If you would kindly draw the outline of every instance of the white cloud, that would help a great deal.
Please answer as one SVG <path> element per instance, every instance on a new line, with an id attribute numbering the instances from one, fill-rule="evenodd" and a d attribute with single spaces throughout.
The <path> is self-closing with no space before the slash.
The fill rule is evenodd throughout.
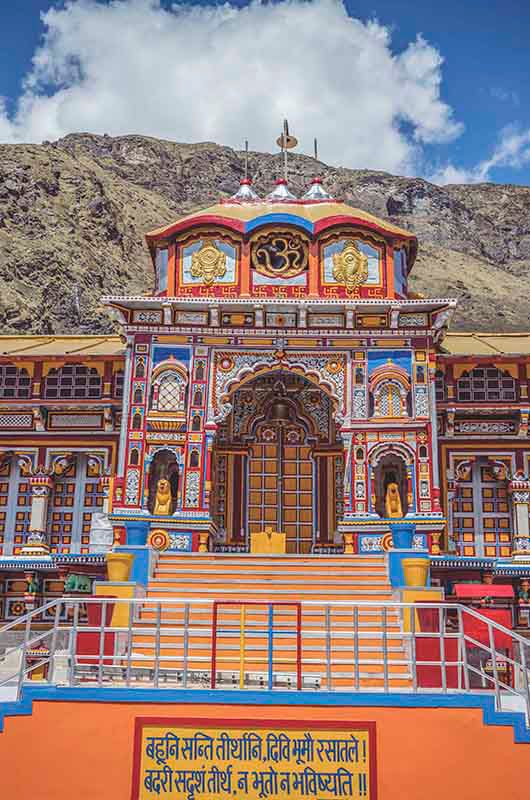
<path id="1" fill-rule="evenodd" d="M 116 134 L 139 133 L 181 141 L 209 140 L 237 147 L 248 137 L 253 149 L 271 150 L 285 115 L 305 152 L 310 152 L 314 135 L 319 138 L 321 158 L 331 163 L 401 172 L 413 170 L 422 159 L 422 144 L 451 141 L 463 130 L 440 95 L 442 60 L 439 52 L 420 37 L 399 54 L 393 48 L 389 30 L 376 21 L 364 22 L 349 17 L 341 0 L 284 0 L 275 4 L 256 1 L 245 7 L 176 5 L 169 10 L 161 8 L 159 0 L 72 0 L 63 8 L 51 9 L 43 15 L 47 35 L 35 56 L 15 113 L 10 117 L 0 107 L 0 138 L 12 142 L 49 140 L 76 131 Z"/>
<path id="2" fill-rule="evenodd" d="M 450 163 L 439 169 L 430 179 L 437 184 L 461 183 L 479 183 L 491 180 L 491 172 L 497 167 L 503 167 L 520 168 L 530 163 L 530 129 L 522 131 L 515 126 L 507 126 L 501 131 L 498 142 L 491 156 L 479 162 L 476 166 L 469 168 L 459 168 Z"/>

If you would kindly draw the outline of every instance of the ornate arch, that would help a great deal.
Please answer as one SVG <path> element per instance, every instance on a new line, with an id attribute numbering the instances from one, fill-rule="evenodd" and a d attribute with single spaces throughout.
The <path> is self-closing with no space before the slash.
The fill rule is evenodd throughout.
<path id="1" fill-rule="evenodd" d="M 390 442 L 390 443 L 385 442 L 377 445 L 369 452 L 368 459 L 371 466 L 375 467 L 384 456 L 389 455 L 395 455 L 401 458 L 407 466 L 413 465 L 415 458 L 415 453 L 409 446 L 403 443 Z"/>
<path id="2" fill-rule="evenodd" d="M 344 394 L 346 362 L 343 354 L 329 355 L 291 354 L 287 357 L 279 352 L 274 354 L 254 353 L 216 353 L 214 365 L 214 379 L 211 392 L 210 405 L 214 411 L 214 420 L 218 422 L 223 421 L 232 409 L 231 399 L 234 393 L 250 381 L 262 375 L 278 372 L 291 372 L 301 375 L 331 398 L 336 421 L 341 425 L 344 418 L 345 408 L 345 398 Z"/>

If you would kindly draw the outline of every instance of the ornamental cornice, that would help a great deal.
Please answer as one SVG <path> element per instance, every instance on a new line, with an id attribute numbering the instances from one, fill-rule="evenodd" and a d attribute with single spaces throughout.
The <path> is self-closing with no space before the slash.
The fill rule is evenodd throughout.
<path id="1" fill-rule="evenodd" d="M 282 298 L 273 296 L 260 298 L 252 297 L 176 296 L 168 297 L 120 296 L 104 296 L 101 302 L 109 305 L 118 304 L 122 307 L 129 308 L 161 308 L 168 305 L 175 306 L 191 306 L 218 307 L 224 304 L 232 306 L 237 305 L 247 305 L 252 307 L 269 305 L 302 306 L 316 307 L 321 306 L 328 308 L 332 306 L 354 308 L 358 307 L 362 309 L 368 307 L 381 306 L 386 309 L 409 310 L 417 311 L 421 309 L 427 311 L 439 309 L 446 307 L 453 309 L 457 307 L 457 300 L 452 298 L 406 299 L 384 298 L 346 298 L 304 297 Z"/>

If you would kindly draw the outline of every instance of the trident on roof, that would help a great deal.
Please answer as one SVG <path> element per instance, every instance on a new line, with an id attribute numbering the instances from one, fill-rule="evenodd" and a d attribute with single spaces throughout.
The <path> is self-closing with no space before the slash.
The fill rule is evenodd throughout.
<path id="1" fill-rule="evenodd" d="M 277 145 L 281 148 L 283 156 L 284 168 L 284 180 L 287 181 L 287 151 L 297 146 L 299 140 L 289 134 L 288 120 L 284 118 L 283 131 L 276 141 Z"/>

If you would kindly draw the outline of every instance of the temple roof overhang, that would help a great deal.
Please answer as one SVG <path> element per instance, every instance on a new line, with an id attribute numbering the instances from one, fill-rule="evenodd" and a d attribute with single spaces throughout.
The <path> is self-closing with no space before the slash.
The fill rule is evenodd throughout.
<path id="1" fill-rule="evenodd" d="M 151 250 L 160 242 L 199 225 L 220 225 L 245 235 L 265 225 L 295 225 L 313 236 L 329 228 L 339 225 L 354 225 L 374 232 L 388 238 L 397 238 L 405 241 L 409 248 L 408 268 L 412 267 L 417 251 L 417 239 L 414 234 L 358 208 L 352 207 L 343 202 L 331 201 L 253 202 L 241 203 L 232 200 L 214 205 L 187 215 L 174 222 L 147 233 L 146 240 Z"/>
<path id="2" fill-rule="evenodd" d="M 442 358 L 447 357 L 470 356 L 475 357 L 482 356 L 489 357 L 516 356 L 525 356 L 530 355 L 530 332 L 502 333 L 460 332 L 453 332 L 446 335 L 443 345 L 443 349 L 440 355 Z"/>
<path id="3" fill-rule="evenodd" d="M 123 340 L 118 336 L 74 335 L 70 336 L 52 335 L 43 336 L 37 335 L 7 335 L 0 337 L 0 356 L 10 356 L 14 358 L 51 357 L 78 357 L 82 359 L 90 357 L 120 357 L 124 352 Z"/>

